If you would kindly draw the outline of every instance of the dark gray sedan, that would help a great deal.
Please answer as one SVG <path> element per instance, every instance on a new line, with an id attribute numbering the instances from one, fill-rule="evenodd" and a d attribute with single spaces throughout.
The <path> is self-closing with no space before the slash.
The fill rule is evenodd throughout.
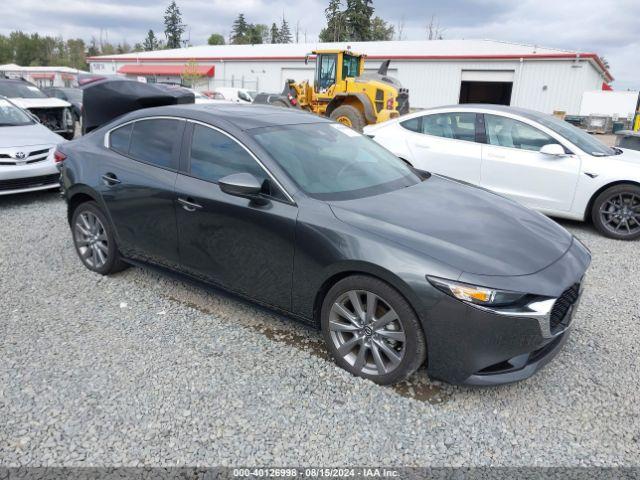
<path id="1" fill-rule="evenodd" d="M 178 105 L 139 110 L 125 115 L 78 140 L 61 146 L 57 154 L 75 249 L 86 267 L 101 274 L 110 274 L 132 264 L 150 264 L 206 282 L 321 328 L 328 348 L 339 365 L 350 372 L 382 384 L 401 381 L 426 362 L 430 376 L 454 383 L 491 384 L 515 381 L 530 376 L 553 357 L 567 339 L 590 258 L 587 248 L 550 219 L 493 193 L 411 168 L 368 138 L 340 125 L 306 113 L 263 106 Z"/>

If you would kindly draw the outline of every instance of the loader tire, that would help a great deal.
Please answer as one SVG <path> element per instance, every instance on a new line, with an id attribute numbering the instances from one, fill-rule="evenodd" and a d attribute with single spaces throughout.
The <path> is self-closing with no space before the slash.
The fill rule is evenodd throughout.
<path id="1" fill-rule="evenodd" d="M 363 113 L 356 108 L 350 105 L 343 105 L 333 110 L 330 116 L 331 119 L 337 122 L 345 125 L 361 133 L 366 123 Z"/>

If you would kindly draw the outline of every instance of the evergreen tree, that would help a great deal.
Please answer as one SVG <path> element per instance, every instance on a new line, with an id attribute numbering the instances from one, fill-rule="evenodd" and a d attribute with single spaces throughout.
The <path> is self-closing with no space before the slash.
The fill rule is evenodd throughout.
<path id="1" fill-rule="evenodd" d="M 253 44 L 260 44 L 265 43 L 269 41 L 270 31 L 268 26 L 264 24 L 250 24 L 247 32 L 248 43 Z"/>
<path id="2" fill-rule="evenodd" d="M 142 47 L 145 51 L 151 51 L 158 50 L 159 46 L 158 40 L 157 39 L 153 30 L 149 29 L 147 36 L 143 42 Z"/>
<path id="3" fill-rule="evenodd" d="M 273 44 L 279 43 L 279 42 L 280 33 L 277 26 L 275 22 L 273 22 L 270 31 L 270 43 Z"/>
<path id="4" fill-rule="evenodd" d="M 244 14 L 240 13 L 237 18 L 234 22 L 232 28 L 230 39 L 230 43 L 235 44 L 244 44 L 249 43 L 248 35 L 249 31 L 249 26 L 245 19 Z"/>
<path id="5" fill-rule="evenodd" d="M 348 32 L 348 39 L 352 41 L 369 41 L 371 36 L 371 20 L 373 15 L 374 9 L 372 5 L 372 0 L 346 0 L 347 5 L 345 13 L 346 17 L 346 24 Z"/>
<path id="6" fill-rule="evenodd" d="M 173 0 L 166 10 L 164 15 L 165 33 L 167 39 L 166 48 L 180 48 L 181 46 L 182 35 L 187 27 L 182 22 L 182 15 L 175 1 Z"/>
<path id="7" fill-rule="evenodd" d="M 327 20 L 327 26 L 320 32 L 320 41 L 325 42 L 338 42 L 347 40 L 345 24 L 345 17 L 344 12 L 341 11 L 341 0 L 330 0 L 328 7 L 325 10 L 325 16 Z"/>
<path id="8" fill-rule="evenodd" d="M 394 36 L 395 30 L 394 26 L 390 25 L 381 18 L 376 16 L 371 20 L 371 24 L 370 41 L 385 41 L 392 40 Z"/>
<path id="9" fill-rule="evenodd" d="M 292 37 L 288 23 L 283 15 L 281 26 L 279 32 L 279 37 L 278 35 L 279 42 L 277 43 L 292 43 Z"/>

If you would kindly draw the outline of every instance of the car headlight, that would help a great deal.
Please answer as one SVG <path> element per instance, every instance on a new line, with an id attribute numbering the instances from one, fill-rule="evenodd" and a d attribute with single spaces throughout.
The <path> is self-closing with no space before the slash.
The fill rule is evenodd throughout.
<path id="1" fill-rule="evenodd" d="M 465 302 L 488 307 L 499 306 L 505 306 L 517 303 L 528 295 L 527 294 L 518 292 L 508 291 L 488 288 L 444 279 L 436 277 L 427 276 L 427 280 L 435 287 L 445 293 Z"/>

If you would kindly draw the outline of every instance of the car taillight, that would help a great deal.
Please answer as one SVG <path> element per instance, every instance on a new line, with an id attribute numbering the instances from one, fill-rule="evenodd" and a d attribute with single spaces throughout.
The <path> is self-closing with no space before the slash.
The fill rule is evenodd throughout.
<path id="1" fill-rule="evenodd" d="M 54 162 L 56 163 L 60 163 L 64 161 L 67 157 L 66 155 L 58 150 L 55 150 L 54 153 Z"/>
<path id="2" fill-rule="evenodd" d="M 394 98 L 392 97 L 387 100 L 387 109 L 389 110 L 393 110 L 394 108 Z"/>

